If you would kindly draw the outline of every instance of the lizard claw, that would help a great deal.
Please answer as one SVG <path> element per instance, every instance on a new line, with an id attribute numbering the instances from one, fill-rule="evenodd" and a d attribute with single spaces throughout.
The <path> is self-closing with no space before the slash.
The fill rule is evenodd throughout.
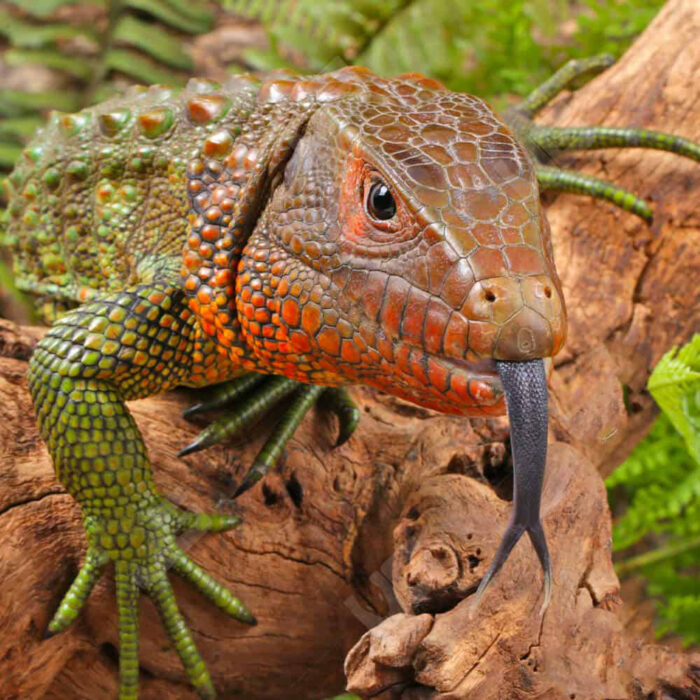
<path id="1" fill-rule="evenodd" d="M 181 457 L 194 453 L 229 438 L 259 418 L 275 403 L 292 394 L 292 400 L 233 495 L 235 499 L 253 487 L 276 464 L 284 448 L 312 406 L 323 396 L 324 405 L 338 417 L 339 433 L 335 445 L 340 446 L 351 437 L 360 419 L 360 412 L 345 388 L 339 387 L 328 388 L 322 386 L 298 383 L 282 377 L 271 377 L 260 387 L 264 378 L 257 375 L 248 375 L 220 386 L 219 393 L 212 400 L 196 404 L 185 412 L 186 417 L 224 405 L 223 397 L 237 397 L 253 385 L 259 388 L 232 411 L 208 426 L 188 445 L 177 454 Z"/>
<path id="2" fill-rule="evenodd" d="M 262 388 L 257 391 L 251 396 L 243 399 L 236 408 L 213 422 L 198 434 L 194 441 L 180 452 L 178 456 L 183 456 L 206 448 L 230 438 L 252 424 L 268 411 L 271 407 L 297 389 L 297 383 L 284 377 L 272 377 L 265 382 Z M 196 404 L 188 410 L 196 409 L 204 411 L 220 405 L 215 401 Z M 250 377 L 246 376 L 240 380 L 236 380 L 238 389 L 243 385 L 242 380 L 247 380 L 251 384 Z M 253 377 L 253 384 L 259 384 L 258 377 Z M 232 391 L 228 391 L 226 395 L 231 396 Z M 228 385 L 224 385 L 222 392 L 226 389 Z"/>
<path id="3" fill-rule="evenodd" d="M 339 422 L 339 431 L 335 446 L 338 447 L 345 443 L 353 434 L 360 420 L 360 412 L 357 406 L 344 387 L 334 387 L 326 390 L 323 395 L 324 402 L 328 409 L 335 413 Z"/>
<path id="4" fill-rule="evenodd" d="M 232 497 L 236 498 L 254 486 L 270 469 L 277 462 L 285 446 L 296 430 L 306 414 L 316 402 L 325 389 L 321 386 L 311 385 L 303 385 L 297 392 L 292 403 L 256 457 L 252 466 L 245 475 L 241 483 Z"/>
<path id="5" fill-rule="evenodd" d="M 248 471 L 237 488 L 232 497 L 236 499 L 241 495 L 253 487 L 268 471 L 263 464 L 256 462 Z"/>
<path id="6" fill-rule="evenodd" d="M 182 413 L 183 417 L 187 419 L 198 414 L 220 408 L 231 404 L 265 379 L 264 375 L 253 373 L 249 373 L 232 380 L 215 386 L 206 399 L 191 406 Z"/>
<path id="7" fill-rule="evenodd" d="M 205 442 L 205 438 L 203 433 L 200 433 L 200 435 L 188 445 L 184 448 L 178 452 L 178 457 L 183 457 L 201 450 L 206 448 L 208 446 Z"/>

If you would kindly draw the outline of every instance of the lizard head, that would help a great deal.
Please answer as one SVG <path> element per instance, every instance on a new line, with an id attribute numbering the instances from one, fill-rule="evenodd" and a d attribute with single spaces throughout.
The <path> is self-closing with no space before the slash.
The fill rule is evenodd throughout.
<path id="1" fill-rule="evenodd" d="M 242 258 L 237 278 L 240 319 L 258 353 L 279 373 L 320 383 L 364 382 L 439 411 L 471 415 L 503 414 L 506 405 L 495 361 L 521 361 L 552 356 L 564 345 L 566 318 L 560 284 L 554 268 L 549 230 L 540 205 L 533 161 L 501 120 L 478 98 L 451 92 L 422 76 L 404 76 L 391 80 L 363 76 L 363 90 L 320 105 L 311 115 L 260 218 Z M 246 307 L 256 290 L 268 291 L 275 327 L 266 340 Z"/>

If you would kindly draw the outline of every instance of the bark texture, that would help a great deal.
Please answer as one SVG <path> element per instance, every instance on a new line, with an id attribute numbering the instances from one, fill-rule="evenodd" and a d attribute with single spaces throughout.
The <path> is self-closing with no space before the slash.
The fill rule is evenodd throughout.
<path id="1" fill-rule="evenodd" d="M 478 699 L 515 698 L 567 699 L 700 698 L 700 658 L 641 641 L 626 626 L 610 552 L 610 519 L 602 480 L 649 428 L 655 409 L 644 388 L 651 368 L 671 345 L 686 342 L 697 322 L 697 272 L 700 266 L 700 167 L 670 154 L 630 149 L 559 158 L 557 163 L 612 180 L 653 201 L 656 217 L 652 227 L 606 204 L 572 196 L 559 196 L 547 209 L 570 317 L 569 341 L 551 377 L 551 442 L 543 505 L 556 582 L 550 609 L 541 617 L 541 573 L 528 541 L 521 542 L 476 611 L 469 598 L 494 553 L 510 513 L 511 488 L 506 419 L 467 421 L 441 416 L 366 389 L 352 391 L 364 411 L 360 427 L 348 444 L 332 450 L 336 425 L 319 411 L 304 422 L 277 471 L 234 505 L 229 497 L 270 428 L 260 425 L 249 442 L 216 447 L 183 460 L 175 455 L 200 429 L 179 416 L 192 397 L 183 391 L 130 404 L 150 451 L 160 489 L 177 504 L 195 510 L 241 511 L 246 524 L 231 533 L 184 538 L 184 546 L 198 563 L 236 591 L 252 608 L 261 624 L 251 629 L 227 618 L 187 586 L 175 580 L 176 595 L 222 697 L 314 699 L 337 693 L 344 687 L 343 657 L 349 688 L 366 697 Z M 78 508 L 56 480 L 45 448 L 38 437 L 24 377 L 27 356 L 40 331 L 3 322 L 0 328 L 0 696 L 6 698 L 111 698 L 116 694 L 116 617 L 112 576 L 103 577 L 75 625 L 64 634 L 42 640 L 47 623 L 76 572 L 85 547 Z M 700 6 L 695 0 L 672 0 L 618 65 L 574 94 L 561 96 L 542 119 L 556 125 L 607 124 L 656 128 L 699 140 Z M 149 601 L 142 599 L 142 698 L 194 698 Z"/>

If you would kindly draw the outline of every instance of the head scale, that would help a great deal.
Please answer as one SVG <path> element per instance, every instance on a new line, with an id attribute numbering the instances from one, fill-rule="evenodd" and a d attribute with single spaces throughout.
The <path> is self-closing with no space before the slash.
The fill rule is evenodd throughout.
<path id="1" fill-rule="evenodd" d="M 533 162 L 502 121 L 478 98 L 447 91 L 434 81 L 413 75 L 384 80 L 365 72 L 341 71 L 334 76 L 336 97 L 316 103 L 243 251 L 237 276 L 238 315 L 249 343 L 264 366 L 297 379 L 329 384 L 356 382 L 370 384 L 444 412 L 483 415 L 503 413 L 503 394 L 493 360 L 526 360 L 554 355 L 564 343 L 566 319 L 559 281 L 554 269 L 549 231 L 541 210 Z M 251 299 L 260 292 L 272 323 L 267 330 L 256 321 Z"/>

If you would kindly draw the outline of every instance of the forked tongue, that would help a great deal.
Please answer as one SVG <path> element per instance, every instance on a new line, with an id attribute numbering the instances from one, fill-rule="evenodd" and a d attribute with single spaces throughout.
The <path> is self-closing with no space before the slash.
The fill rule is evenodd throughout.
<path id="1" fill-rule="evenodd" d="M 541 612 L 547 608 L 551 593 L 551 565 L 545 536 L 540 520 L 540 504 L 547 452 L 548 402 L 544 360 L 538 359 L 520 362 L 497 361 L 499 375 L 504 386 L 510 426 L 511 443 L 514 465 L 513 515 L 493 560 L 477 590 L 474 601 L 475 608 L 484 591 L 505 562 L 513 548 L 523 534 L 527 532 L 538 556 L 544 572 L 545 594 Z"/>

